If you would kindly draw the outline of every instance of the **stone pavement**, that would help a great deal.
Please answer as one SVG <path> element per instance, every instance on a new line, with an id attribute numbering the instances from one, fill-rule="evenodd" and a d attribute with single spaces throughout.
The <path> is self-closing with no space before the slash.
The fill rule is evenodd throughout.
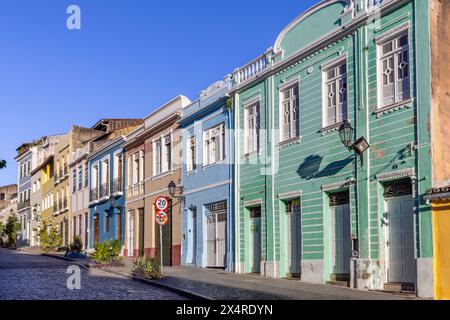
<path id="1" fill-rule="evenodd" d="M 183 290 L 216 300 L 394 300 L 415 299 L 414 297 L 410 297 L 395 295 L 387 293 L 363 291 L 346 288 L 322 285 L 310 284 L 299 281 L 280 279 L 264 278 L 257 275 L 248 275 L 229 273 L 219 270 L 206 269 L 187 267 L 164 267 L 164 278 L 153 282 Z M 131 276 L 132 266 L 132 259 L 124 258 L 126 266 L 122 267 L 108 268 L 110 271 L 127 276 Z"/>
<path id="2" fill-rule="evenodd" d="M 0 248 L 0 300 L 184 300 L 185 297 L 167 290 L 137 282 L 126 277 L 113 274 L 97 269 L 80 268 L 81 290 L 70 290 L 67 286 L 68 277 L 67 268 L 75 263 L 26 252 Z"/>

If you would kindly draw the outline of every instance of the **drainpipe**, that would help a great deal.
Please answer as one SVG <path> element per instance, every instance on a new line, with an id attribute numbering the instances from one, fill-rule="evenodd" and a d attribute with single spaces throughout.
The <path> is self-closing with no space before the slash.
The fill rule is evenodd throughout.
<path id="1" fill-rule="evenodd" d="M 228 144 L 230 152 L 229 160 L 227 160 L 232 162 L 228 166 L 228 176 L 231 181 L 228 185 L 229 193 L 228 195 L 230 204 L 227 210 L 230 212 L 228 221 L 229 225 L 228 230 L 228 239 L 230 239 L 227 244 L 227 252 L 228 250 L 227 259 L 227 268 L 229 272 L 234 272 L 234 244 L 233 230 L 234 224 L 234 217 L 231 213 L 233 212 L 232 208 L 234 208 L 233 187 L 233 169 L 234 155 L 232 145 L 233 139 L 231 131 L 233 127 L 233 122 L 231 110 L 230 108 L 227 108 L 228 135 Z M 226 95 L 228 98 L 229 96 L 227 93 Z"/>

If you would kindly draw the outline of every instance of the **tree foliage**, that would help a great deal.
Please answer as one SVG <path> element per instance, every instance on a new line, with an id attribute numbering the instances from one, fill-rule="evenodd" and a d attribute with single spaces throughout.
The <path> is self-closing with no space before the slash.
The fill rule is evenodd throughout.
<path id="1" fill-rule="evenodd" d="M 5 160 L 1 160 L 0 158 L 0 169 L 6 168 L 6 161 Z"/>
<path id="2" fill-rule="evenodd" d="M 62 238 L 57 229 L 55 224 L 45 220 L 42 220 L 37 230 L 37 239 L 39 242 L 40 250 L 46 253 L 55 252 L 62 246 Z"/>
<path id="3" fill-rule="evenodd" d="M 22 226 L 18 220 L 17 216 L 15 214 L 10 216 L 9 216 L 6 224 L 4 230 L 4 232 L 7 238 L 7 244 L 12 247 L 16 246 L 17 237 L 17 233 L 20 231 Z"/>

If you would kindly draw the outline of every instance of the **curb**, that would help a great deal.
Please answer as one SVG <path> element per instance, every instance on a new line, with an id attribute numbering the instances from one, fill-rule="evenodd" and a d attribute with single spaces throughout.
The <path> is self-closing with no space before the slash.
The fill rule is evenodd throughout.
<path id="1" fill-rule="evenodd" d="M 49 254 L 43 253 L 39 254 L 42 256 L 53 258 L 70 262 L 73 262 L 80 266 L 84 267 L 86 269 L 90 269 L 90 267 L 89 263 L 85 263 L 69 258 L 68 258 L 61 256 Z"/>
<path id="2" fill-rule="evenodd" d="M 43 256 L 66 261 L 71 262 L 73 262 L 79 266 L 80 266 L 86 269 L 89 269 L 90 267 L 89 263 L 83 263 L 79 261 L 61 256 L 51 254 L 35 252 L 25 250 L 18 248 L 17 251 L 24 252 L 30 254 Z"/>
<path id="3" fill-rule="evenodd" d="M 107 269 L 98 269 L 109 273 L 125 277 L 135 281 L 143 283 L 152 286 L 168 290 L 194 300 L 215 300 L 211 298 L 200 294 L 192 292 L 192 291 L 169 285 L 156 280 L 149 280 L 122 273 Z"/>

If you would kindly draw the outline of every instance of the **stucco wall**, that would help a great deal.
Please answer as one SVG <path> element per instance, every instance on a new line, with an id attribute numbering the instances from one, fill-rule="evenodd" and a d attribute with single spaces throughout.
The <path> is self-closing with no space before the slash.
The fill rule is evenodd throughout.
<path id="1" fill-rule="evenodd" d="M 448 124 L 450 121 L 450 64 L 450 0 L 431 0 L 430 18 L 431 28 L 431 51 L 432 59 L 431 63 L 432 95 L 432 119 L 431 123 L 432 137 L 433 169 L 433 187 L 441 187 L 450 184 L 450 145 L 450 127 Z"/>
<path id="2" fill-rule="evenodd" d="M 433 204 L 433 230 L 434 252 L 434 264 L 435 286 L 435 299 L 450 299 L 450 200 L 445 201 L 439 202 Z"/>

